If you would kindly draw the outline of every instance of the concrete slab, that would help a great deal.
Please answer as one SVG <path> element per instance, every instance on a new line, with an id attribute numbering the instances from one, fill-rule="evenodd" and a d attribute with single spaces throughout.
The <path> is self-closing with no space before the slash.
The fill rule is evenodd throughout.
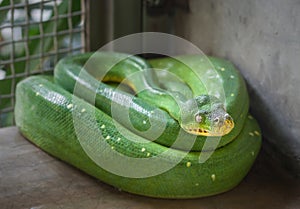
<path id="1" fill-rule="evenodd" d="M 212 209 L 248 209 L 252 208 L 277 209 L 295 209 L 300 208 L 300 185 L 296 180 L 285 175 L 280 169 L 273 165 L 270 159 L 263 150 L 249 174 L 239 186 L 229 192 L 215 196 L 190 200 L 166 200 L 143 197 L 122 192 L 91 177 L 59 160 L 52 157 L 42 151 L 29 142 L 20 135 L 16 127 L 7 128 L 0 129 L 0 208 L 5 209 L 20 209 L 24 208 L 41 209 L 86 209 L 113 209 L 117 208 L 126 209 L 150 209 L 154 208 L 173 209 L 197 209 L 201 208 Z"/>

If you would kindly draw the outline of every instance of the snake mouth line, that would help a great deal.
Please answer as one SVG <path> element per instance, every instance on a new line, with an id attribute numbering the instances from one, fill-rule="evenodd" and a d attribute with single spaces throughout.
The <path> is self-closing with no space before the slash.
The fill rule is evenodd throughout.
<path id="1" fill-rule="evenodd" d="M 210 131 L 205 129 L 199 128 L 190 128 L 184 129 L 189 133 L 194 135 L 211 136 L 222 136 L 229 133 L 233 127 L 234 126 L 229 126 L 231 127 L 222 128 L 218 128 L 217 131 Z"/>
<path id="2" fill-rule="evenodd" d="M 214 134 L 207 130 L 199 128 L 190 128 L 186 130 L 189 131 L 187 132 L 195 135 L 210 136 L 220 136 L 221 134 L 221 133 L 218 135 Z"/>

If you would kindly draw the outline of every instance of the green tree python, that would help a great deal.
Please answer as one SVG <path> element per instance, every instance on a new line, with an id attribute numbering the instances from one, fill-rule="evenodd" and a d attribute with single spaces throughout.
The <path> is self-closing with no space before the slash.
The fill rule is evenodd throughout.
<path id="1" fill-rule="evenodd" d="M 209 94 L 197 77 L 182 61 L 189 63 L 198 63 L 200 56 L 182 56 L 178 59 L 172 58 L 164 58 L 145 60 L 139 57 L 113 52 L 97 52 L 102 63 L 93 63 L 86 67 L 85 63 L 92 57 L 91 53 L 70 56 L 62 59 L 56 65 L 53 77 L 37 76 L 26 78 L 17 85 L 15 113 L 16 123 L 23 135 L 36 145 L 48 153 L 121 190 L 140 195 L 162 198 L 197 198 L 221 193 L 232 189 L 245 177 L 252 165 L 259 151 L 261 144 L 260 128 L 254 118 L 248 114 L 249 102 L 248 94 L 243 78 L 231 63 L 220 58 L 208 57 L 209 62 L 214 68 L 224 90 L 225 101 Z M 197 65 L 203 74 L 210 70 L 207 64 Z M 102 70 L 115 60 L 119 61 L 107 72 Z M 182 82 L 167 76 L 165 72 L 170 72 Z M 117 82 L 123 85 L 113 85 Z"/>

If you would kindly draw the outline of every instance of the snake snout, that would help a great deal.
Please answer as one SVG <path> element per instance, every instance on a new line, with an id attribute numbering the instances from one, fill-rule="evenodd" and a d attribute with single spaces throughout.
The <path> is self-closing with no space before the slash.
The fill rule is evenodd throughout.
<path id="1" fill-rule="evenodd" d="M 224 121 L 225 125 L 230 126 L 230 127 L 234 125 L 233 118 L 228 114 L 227 113 L 224 117 L 225 120 Z"/>
<path id="2" fill-rule="evenodd" d="M 223 135 L 229 133 L 231 131 L 234 126 L 233 118 L 227 113 L 221 116 L 219 115 L 212 119 L 213 123 L 213 131 L 217 133 L 214 134 L 219 134 Z"/>

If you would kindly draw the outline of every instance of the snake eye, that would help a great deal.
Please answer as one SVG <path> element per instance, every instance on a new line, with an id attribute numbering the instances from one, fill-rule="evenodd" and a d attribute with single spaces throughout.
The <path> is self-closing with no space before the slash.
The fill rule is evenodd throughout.
<path id="1" fill-rule="evenodd" d="M 219 117 L 217 117 L 212 121 L 215 123 L 219 123 L 220 120 Z"/>
<path id="2" fill-rule="evenodd" d="M 198 114 L 195 116 L 195 120 L 197 123 L 201 123 L 202 119 L 202 116 Z"/>
<path id="3" fill-rule="evenodd" d="M 226 120 L 230 120 L 231 118 L 231 116 L 227 113 L 226 112 L 225 117 Z"/>

